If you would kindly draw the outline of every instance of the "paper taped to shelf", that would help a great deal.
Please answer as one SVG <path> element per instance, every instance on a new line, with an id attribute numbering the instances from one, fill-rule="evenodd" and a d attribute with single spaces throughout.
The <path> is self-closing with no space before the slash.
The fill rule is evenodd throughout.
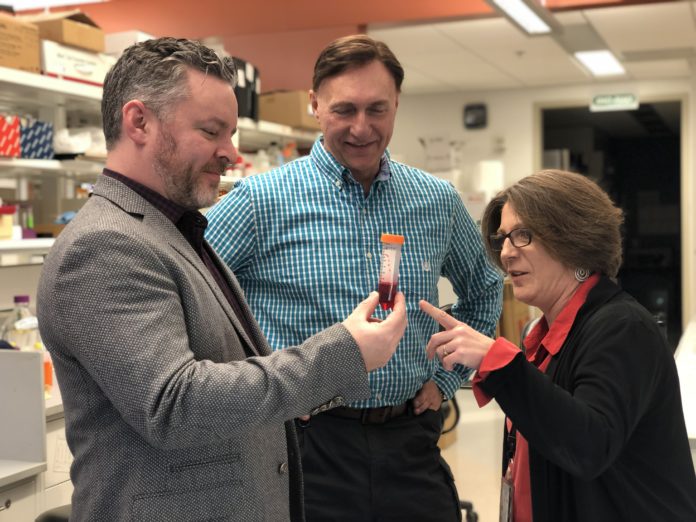
<path id="1" fill-rule="evenodd" d="M 41 44 L 41 56 L 42 72 L 46 75 L 76 81 L 93 85 L 101 86 L 108 71 L 116 63 L 116 58 L 103 53 L 94 53 L 65 46 L 51 41 L 43 40 Z"/>

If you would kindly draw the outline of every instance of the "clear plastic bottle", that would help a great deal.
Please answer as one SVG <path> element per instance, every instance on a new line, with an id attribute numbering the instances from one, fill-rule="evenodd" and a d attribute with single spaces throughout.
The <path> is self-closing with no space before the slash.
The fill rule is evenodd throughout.
<path id="1" fill-rule="evenodd" d="M 284 161 L 283 153 L 277 142 L 274 141 L 269 144 L 269 146 L 267 150 L 267 154 L 269 159 L 270 167 L 274 168 L 278 167 L 282 165 Z"/>
<path id="2" fill-rule="evenodd" d="M 30 299 L 28 295 L 18 295 L 14 297 L 14 308 L 11 314 L 3 324 L 0 330 L 0 338 L 12 344 L 16 349 L 25 350 L 33 350 L 40 340 L 38 328 L 38 320 L 31 311 L 29 307 Z"/>
<path id="3" fill-rule="evenodd" d="M 254 166 L 257 173 L 261 173 L 266 172 L 271 168 L 270 160 L 268 154 L 264 149 L 260 149 L 256 154 L 254 161 L 255 165 Z"/>

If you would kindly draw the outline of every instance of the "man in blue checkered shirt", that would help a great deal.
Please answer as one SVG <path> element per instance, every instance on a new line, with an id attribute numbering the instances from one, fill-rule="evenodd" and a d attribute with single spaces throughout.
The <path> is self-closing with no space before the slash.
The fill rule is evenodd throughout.
<path id="1" fill-rule="evenodd" d="M 426 173 L 391 160 L 386 149 L 392 135 L 403 75 L 403 68 L 386 45 L 361 34 L 333 41 L 320 55 L 316 63 L 310 100 L 323 132 L 308 155 L 272 171 L 242 181 L 207 214 L 210 223 L 205 237 L 238 277 L 250 305 L 273 350 L 296 344 L 347 315 L 378 284 L 382 233 L 404 235 L 399 284 L 406 297 L 409 325 L 394 357 L 385 367 L 370 373 L 371 398 L 298 419 L 308 521 L 455 521 L 461 518 L 454 480 L 436 445 L 444 422 L 439 411 L 442 401 L 452 396 L 471 371 L 463 366 L 449 372 L 426 357 L 425 346 L 438 326 L 417 307 L 421 298 L 438 305 L 438 278 L 448 277 L 458 298 L 452 310 L 454 316 L 489 336 L 494 333 L 501 306 L 502 277 L 486 260 L 478 229 L 452 185 Z M 318 396 L 317 403 L 332 399 Z M 378 319 L 389 312 L 378 310 Z"/>

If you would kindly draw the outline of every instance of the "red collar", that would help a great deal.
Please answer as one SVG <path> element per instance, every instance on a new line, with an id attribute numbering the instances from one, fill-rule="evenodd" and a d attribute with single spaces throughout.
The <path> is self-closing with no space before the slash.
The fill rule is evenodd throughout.
<path id="1" fill-rule="evenodd" d="M 523 342 L 526 349 L 526 355 L 528 360 L 534 360 L 536 353 L 541 345 L 552 356 L 557 354 L 563 345 L 574 322 L 579 310 L 585 302 L 590 290 L 596 285 L 600 278 L 599 274 L 595 273 L 589 278 L 585 282 L 581 283 L 573 296 L 560 313 L 549 329 L 545 316 L 543 316 L 528 335 Z"/>

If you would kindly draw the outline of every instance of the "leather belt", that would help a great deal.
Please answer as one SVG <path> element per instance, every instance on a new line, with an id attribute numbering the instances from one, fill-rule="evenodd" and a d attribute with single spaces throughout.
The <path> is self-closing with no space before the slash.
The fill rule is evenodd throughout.
<path id="1" fill-rule="evenodd" d="M 326 411 L 324 414 L 337 417 L 358 420 L 363 424 L 383 424 L 394 418 L 405 415 L 411 412 L 411 400 L 401 404 L 382 407 L 360 409 L 345 407 L 337 407 Z"/>

